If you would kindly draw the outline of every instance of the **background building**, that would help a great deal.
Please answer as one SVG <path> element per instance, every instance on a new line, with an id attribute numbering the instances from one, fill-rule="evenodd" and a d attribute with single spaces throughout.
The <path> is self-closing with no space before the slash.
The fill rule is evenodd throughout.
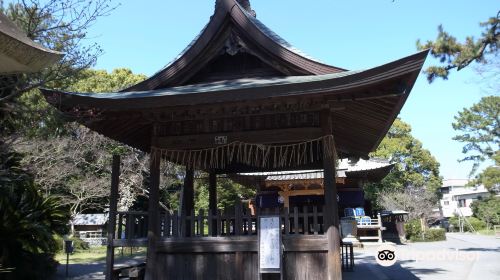
<path id="1" fill-rule="evenodd" d="M 466 186 L 468 179 L 447 179 L 443 181 L 443 185 L 441 188 L 441 192 L 443 196 L 440 202 L 442 208 L 443 216 L 447 218 L 460 215 L 467 216 L 472 216 L 472 210 L 470 206 L 473 201 L 483 198 L 486 198 L 489 194 L 488 190 L 483 186 Z"/>

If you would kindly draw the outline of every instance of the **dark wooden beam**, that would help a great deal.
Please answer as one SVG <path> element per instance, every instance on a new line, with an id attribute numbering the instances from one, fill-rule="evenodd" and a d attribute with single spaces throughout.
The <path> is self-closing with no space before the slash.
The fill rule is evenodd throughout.
<path id="1" fill-rule="evenodd" d="M 209 210 L 212 215 L 216 215 L 217 213 L 217 188 L 216 190 L 217 184 L 217 175 L 215 172 L 211 171 L 209 174 Z M 216 220 L 212 220 L 212 235 L 215 236 L 217 235 L 217 224 Z"/>
<path id="2" fill-rule="evenodd" d="M 117 211 L 118 191 L 120 171 L 120 155 L 113 155 L 111 182 L 110 202 L 109 211 L 108 223 L 107 244 L 106 266 L 105 277 L 106 280 L 113 280 L 114 253 L 113 241 L 116 228 L 116 215 Z"/>
<path id="3" fill-rule="evenodd" d="M 320 128 L 309 127 L 307 128 L 274 129 L 239 132 L 225 132 L 208 134 L 179 136 L 157 137 L 154 144 L 155 147 L 169 149 L 191 149 L 215 147 L 215 137 L 220 136 L 227 136 L 227 143 L 238 141 L 249 143 L 271 144 L 274 143 L 287 143 L 300 142 L 321 137 L 322 135 Z"/>
<path id="4" fill-rule="evenodd" d="M 160 165 L 161 159 L 159 154 L 155 153 L 151 153 L 150 158 L 150 179 L 148 209 L 148 243 L 147 258 L 146 279 L 158 279 L 154 269 L 157 265 L 156 260 L 156 242 L 160 237 L 159 230 L 160 232 L 159 207 L 159 195 L 160 173 Z"/>
<path id="5" fill-rule="evenodd" d="M 118 239 L 114 240 L 113 245 L 115 248 L 118 247 L 148 247 L 148 242 L 147 238 L 140 238 L 138 239 Z"/>
<path id="6" fill-rule="evenodd" d="M 220 253 L 243 252 L 258 252 L 257 236 L 238 236 L 236 237 L 208 237 L 186 238 L 170 238 L 157 241 L 157 253 L 168 253 L 172 254 L 179 253 Z M 299 235 L 295 236 L 285 235 L 282 238 L 285 252 L 323 252 L 327 251 L 327 239 L 325 235 L 310 236 L 306 235 Z"/>
<path id="7" fill-rule="evenodd" d="M 168 240 L 163 240 L 157 243 L 158 251 L 169 253 L 202 253 L 215 252 L 219 253 L 228 252 L 256 252 L 258 248 L 256 236 L 250 237 L 228 238 L 224 237 L 185 238 Z"/>
<path id="8" fill-rule="evenodd" d="M 342 279 L 342 272 L 340 250 L 339 214 L 338 209 L 337 193 L 335 175 L 335 158 L 331 157 L 324 153 L 323 156 L 324 178 L 324 197 L 325 203 L 324 216 L 327 239 L 327 244 L 328 251 L 327 258 L 328 280 L 337 280 Z M 330 108 L 321 111 L 321 124 L 324 135 L 333 135 L 333 131 L 332 127 L 333 123 Z"/>

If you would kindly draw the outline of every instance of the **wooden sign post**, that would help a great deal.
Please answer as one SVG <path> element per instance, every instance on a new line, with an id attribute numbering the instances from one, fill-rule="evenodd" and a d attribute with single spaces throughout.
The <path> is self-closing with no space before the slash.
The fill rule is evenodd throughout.
<path id="1" fill-rule="evenodd" d="M 277 274 L 281 274 L 282 268 L 282 258 L 280 220 L 280 216 L 264 216 L 259 218 L 259 263 L 259 279 L 262 279 L 262 274 L 267 274 L 272 273 Z"/>

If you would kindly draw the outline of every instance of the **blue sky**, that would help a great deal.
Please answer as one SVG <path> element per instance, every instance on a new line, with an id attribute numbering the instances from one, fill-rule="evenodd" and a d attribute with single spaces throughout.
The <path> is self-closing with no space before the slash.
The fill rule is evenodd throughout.
<path id="1" fill-rule="evenodd" d="M 451 33 L 461 39 L 468 35 L 480 35 L 482 29 L 477 24 L 496 14 L 500 6 L 499 1 L 487 0 L 470 1 L 462 0 L 363 0 L 338 1 L 326 0 L 305 1 L 293 0 L 252 0 L 252 4 L 258 18 L 274 31 L 303 51 L 327 63 L 352 70 L 368 68 L 391 61 L 416 52 L 415 42 L 419 38 L 423 40 L 434 39 L 437 33 L 437 27 L 440 23 Z M 109 17 L 100 19 L 90 30 L 89 43 L 98 43 L 105 51 L 95 68 L 110 70 L 122 67 L 129 68 L 136 73 L 151 75 L 173 59 L 200 31 L 212 15 L 215 0 L 173 1 L 150 0 L 136 1 L 125 0 Z M 461 156 L 462 145 L 451 139 L 455 134 L 451 126 L 455 114 L 465 107 L 469 107 L 487 93 L 482 90 L 482 82 L 472 68 L 453 73 L 448 81 L 439 80 L 429 85 L 422 73 L 399 117 L 412 126 L 414 136 L 423 142 L 424 148 L 429 149 L 441 164 L 441 175 L 445 178 L 466 178 L 472 164 L 456 162 Z M 436 63 L 430 56 L 426 66 Z"/>

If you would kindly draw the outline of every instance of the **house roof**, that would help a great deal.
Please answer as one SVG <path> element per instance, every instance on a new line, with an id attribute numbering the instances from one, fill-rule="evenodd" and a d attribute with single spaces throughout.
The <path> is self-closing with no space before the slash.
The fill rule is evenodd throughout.
<path id="1" fill-rule="evenodd" d="M 74 225 L 104 225 L 107 221 L 108 215 L 106 214 L 99 213 L 97 214 L 77 214 L 73 221 L 72 221 Z"/>
<path id="2" fill-rule="evenodd" d="M 44 47 L 28 38 L 26 34 L 3 14 L 0 12 L 0 75 L 31 72 L 35 72 L 40 70 L 48 65 L 52 64 L 59 60 L 63 55 L 62 53 L 51 50 Z"/>
<path id="3" fill-rule="evenodd" d="M 444 179 L 442 183 L 442 187 L 446 187 L 455 186 L 462 187 L 469 183 L 469 179 Z"/>
<path id="4" fill-rule="evenodd" d="M 381 159 L 372 159 L 368 160 L 360 159 L 354 163 L 348 159 L 341 159 L 338 164 L 336 177 L 342 178 L 353 177 L 358 177 L 362 174 L 367 177 L 371 177 L 370 174 L 376 174 L 378 179 L 383 179 L 394 166 L 389 161 Z M 236 176 L 251 177 L 260 177 L 267 181 L 287 181 L 298 180 L 321 179 L 323 178 L 324 174 L 323 170 L 298 170 L 296 171 L 288 171 L 266 172 L 244 173 L 239 174 Z M 379 178 L 379 173 L 383 173 L 382 178 Z"/>

